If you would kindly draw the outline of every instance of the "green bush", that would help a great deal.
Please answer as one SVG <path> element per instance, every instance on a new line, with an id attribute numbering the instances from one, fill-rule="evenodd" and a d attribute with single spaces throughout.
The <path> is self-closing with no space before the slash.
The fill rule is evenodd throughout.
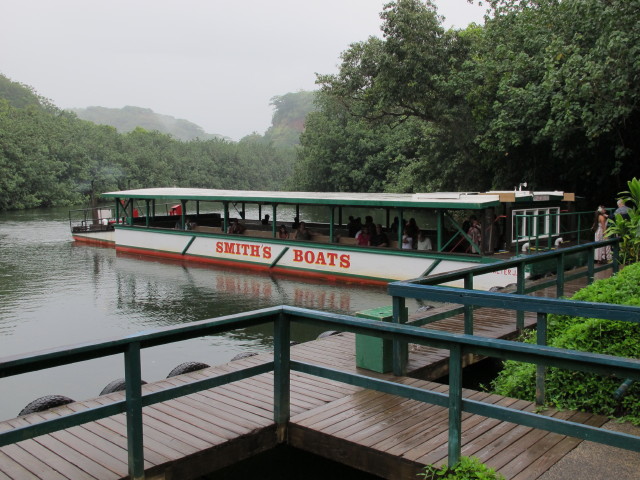
<path id="1" fill-rule="evenodd" d="M 548 368 L 546 380 L 546 403 L 557 408 L 586 411 L 609 416 L 621 417 L 640 425 L 640 383 L 636 382 L 627 390 L 627 395 L 620 400 L 614 399 L 614 392 L 625 379 L 554 368 Z M 559 348 L 640 359 L 640 325 L 624 322 L 556 315 L 548 315 L 549 345 Z M 576 293 L 571 299 L 592 302 L 640 306 L 640 264 L 633 264 L 625 268 L 615 276 L 597 281 Z M 533 401 L 535 397 L 535 364 L 507 361 L 498 377 L 492 383 L 493 390 L 498 394 Z M 523 340 L 529 343 L 535 343 L 535 335 L 529 334 Z"/>
<path id="2" fill-rule="evenodd" d="M 444 465 L 440 468 L 432 466 L 426 466 L 423 473 L 418 474 L 426 480 L 504 480 L 504 477 L 492 469 L 481 463 L 479 459 L 475 457 L 461 457 L 458 463 L 451 467 Z"/>

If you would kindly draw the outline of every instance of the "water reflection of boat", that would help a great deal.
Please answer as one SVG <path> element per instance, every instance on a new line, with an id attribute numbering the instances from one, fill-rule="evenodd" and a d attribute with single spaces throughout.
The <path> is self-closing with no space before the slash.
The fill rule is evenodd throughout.
<path id="1" fill-rule="evenodd" d="M 477 263 L 498 262 L 511 256 L 521 238 L 521 227 L 537 238 L 557 238 L 560 234 L 560 208 L 572 209 L 573 195 L 560 192 L 536 192 L 522 191 L 475 193 L 377 194 L 237 191 L 173 188 L 161 188 L 110 192 L 102 196 L 115 199 L 114 209 L 107 214 L 104 207 L 85 216 L 78 222 L 71 222 L 74 240 L 112 245 L 120 252 L 246 268 L 280 274 L 292 274 L 315 278 L 382 284 L 461 269 Z M 322 221 L 307 221 L 309 236 L 303 240 L 279 237 L 278 228 L 283 219 L 300 218 L 300 206 L 320 207 L 324 214 Z M 386 246 L 359 246 L 347 228 L 346 216 L 369 218 L 369 226 L 380 224 L 386 237 Z M 516 281 L 517 269 L 511 269 L 476 277 L 476 289 L 507 285 Z M 421 232 L 423 242 L 432 245 L 430 250 L 403 249 L 403 230 L 393 225 L 404 225 L 409 218 L 418 219 L 422 228 L 404 232 L 415 241 Z M 518 214 L 534 212 L 540 219 L 520 227 L 515 220 Z M 258 218 L 249 219 L 246 214 L 246 205 L 258 206 Z M 465 223 L 468 218 L 481 228 L 474 234 Z M 241 233 L 232 233 L 234 222 L 242 224 Z M 263 210 L 268 211 L 266 223 L 261 221 Z"/>

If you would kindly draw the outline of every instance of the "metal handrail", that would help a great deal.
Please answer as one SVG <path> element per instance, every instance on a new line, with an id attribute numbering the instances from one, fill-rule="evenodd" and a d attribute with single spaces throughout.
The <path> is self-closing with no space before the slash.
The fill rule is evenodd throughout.
<path id="1" fill-rule="evenodd" d="M 612 374 L 640 381 L 640 362 L 608 356 L 423 329 L 408 325 L 389 323 L 287 306 L 280 306 L 152 331 L 106 341 L 53 349 L 46 352 L 13 356 L 0 359 L 0 378 L 124 352 L 125 362 L 125 400 L 0 433 L 0 446 L 6 445 L 120 413 L 126 412 L 130 479 L 144 479 L 142 425 L 142 407 L 270 371 L 274 371 L 274 419 L 279 439 L 283 440 L 290 415 L 290 371 L 298 371 L 449 408 L 449 461 L 451 465 L 459 459 L 461 446 L 461 415 L 463 411 L 640 452 L 640 437 L 462 398 L 462 358 L 469 353 L 591 372 Z M 433 392 L 389 381 L 290 359 L 290 327 L 295 322 L 318 324 L 352 332 L 439 348 L 450 350 L 450 386 L 448 394 Z M 274 323 L 274 360 L 261 365 L 167 389 L 142 395 L 140 349 L 270 322 Z M 515 310 L 564 313 L 640 322 L 640 308 L 587 303 L 486 292 L 477 292 L 441 287 L 430 287 L 401 282 L 389 287 L 394 294 L 417 298 L 448 298 L 453 295 L 457 301 L 467 305 L 497 303 Z"/>

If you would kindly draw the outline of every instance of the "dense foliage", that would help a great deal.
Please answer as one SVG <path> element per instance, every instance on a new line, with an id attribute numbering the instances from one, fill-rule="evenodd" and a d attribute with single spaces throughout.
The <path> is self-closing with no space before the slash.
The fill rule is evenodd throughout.
<path id="1" fill-rule="evenodd" d="M 614 399 L 614 393 L 625 379 L 554 368 L 549 368 L 546 379 L 546 399 L 549 405 L 565 409 L 588 411 L 605 415 L 626 417 L 635 423 L 640 424 L 640 384 L 636 383 L 629 388 L 626 395 L 620 400 Z M 570 317 L 572 316 L 548 315 L 549 338 L 548 344 L 554 347 L 640 359 L 640 325 L 626 322 Z M 574 294 L 573 300 L 640 306 L 640 264 L 633 264 L 626 267 L 615 276 L 598 281 Z M 493 385 L 495 392 L 499 394 L 533 401 L 535 397 L 535 365 L 508 360 Z M 533 336 L 526 340 L 530 343 L 536 343 Z"/>
<path id="2" fill-rule="evenodd" d="M 123 189 L 165 186 L 246 189 L 280 189 L 292 172 L 294 157 L 292 149 L 277 148 L 259 135 L 249 136 L 236 143 L 217 139 L 182 142 L 168 135 L 138 127 L 128 133 L 118 133 L 115 128 L 78 119 L 73 113 L 60 110 L 34 93 L 31 88 L 12 82 L 0 75 L 0 155 L 0 210 L 62 205 L 80 204 L 88 200 L 94 205 L 101 192 Z"/>
<path id="3" fill-rule="evenodd" d="M 510 188 L 526 180 L 533 188 L 562 189 L 584 195 L 594 202 L 612 202 L 624 180 L 638 174 L 640 167 L 639 106 L 640 94 L 640 30 L 636 27 L 640 0 L 490 0 L 490 13 L 483 27 L 472 25 L 464 30 L 444 30 L 432 1 L 398 0 L 387 5 L 381 15 L 383 39 L 373 37 L 353 45 L 343 54 L 339 73 L 319 76 L 318 111 L 309 115 L 297 166 L 295 182 L 309 189 L 376 191 L 478 190 L 488 188 Z"/>
<path id="4" fill-rule="evenodd" d="M 459 461 L 454 466 L 443 465 L 440 469 L 433 466 L 426 466 L 423 473 L 417 475 L 426 480 L 504 480 L 504 476 L 498 473 L 494 470 L 481 463 L 479 459 L 475 457 L 461 457 Z"/>
<path id="5" fill-rule="evenodd" d="M 620 238 L 620 263 L 627 264 L 640 262 L 640 180 L 634 178 L 627 182 L 628 186 L 628 190 L 620 193 L 620 200 L 631 203 L 626 215 L 618 213 L 611 219 L 609 219 L 610 224 L 606 232 L 607 236 L 615 236 Z"/>

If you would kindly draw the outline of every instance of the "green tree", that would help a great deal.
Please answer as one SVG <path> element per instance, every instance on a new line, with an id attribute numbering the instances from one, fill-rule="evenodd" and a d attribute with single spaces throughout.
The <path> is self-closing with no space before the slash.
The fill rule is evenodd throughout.
<path id="1" fill-rule="evenodd" d="M 309 188 L 326 190 L 393 191 L 424 191 L 438 189 L 480 189 L 490 185 L 490 179 L 477 160 L 474 147 L 475 123 L 465 96 L 471 76 L 465 73 L 465 67 L 473 52 L 477 34 L 474 27 L 467 31 L 445 31 L 433 4 L 412 0 L 401 0 L 387 5 L 381 16 L 383 20 L 383 40 L 373 37 L 364 42 L 353 44 L 343 55 L 339 74 L 318 76 L 321 89 L 318 99 L 319 111 L 309 115 L 296 170 L 295 181 Z"/>
<path id="2" fill-rule="evenodd" d="M 470 96 L 482 133 L 478 139 L 487 167 L 495 173 L 495 186 L 510 185 L 526 180 L 536 186 L 550 186 L 586 194 L 593 201 L 610 202 L 620 188 L 623 179 L 637 174 L 640 145 L 637 134 L 640 118 L 638 114 L 640 59 L 640 31 L 637 27 L 639 0 L 495 0 L 490 2 L 493 16 L 486 21 L 482 47 L 475 63 L 476 87 Z"/>

